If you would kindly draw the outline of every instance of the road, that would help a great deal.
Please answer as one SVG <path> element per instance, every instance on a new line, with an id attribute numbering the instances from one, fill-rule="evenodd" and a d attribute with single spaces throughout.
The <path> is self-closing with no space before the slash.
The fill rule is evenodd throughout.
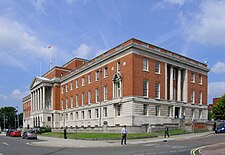
<path id="1" fill-rule="evenodd" d="M 12 137 L 0 136 L 0 152 L 4 155 L 31 155 L 29 154 L 36 155 L 70 155 L 74 154 L 79 155 L 100 155 L 98 154 L 105 155 L 158 155 L 162 154 L 171 155 L 189 155 L 191 150 L 198 147 L 217 143 L 224 142 L 225 134 L 212 134 L 207 136 L 195 138 L 186 139 L 182 138 L 176 140 L 164 142 L 149 143 L 141 144 L 129 145 L 129 139 L 128 141 L 128 145 L 124 146 L 104 148 L 53 148 L 33 146 L 29 143 L 36 140 L 25 140 L 19 137 Z"/>

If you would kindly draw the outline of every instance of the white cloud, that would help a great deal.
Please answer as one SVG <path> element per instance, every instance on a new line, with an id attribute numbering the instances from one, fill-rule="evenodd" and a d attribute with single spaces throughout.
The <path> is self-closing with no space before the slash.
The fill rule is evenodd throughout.
<path id="1" fill-rule="evenodd" d="M 182 0 L 163 0 L 165 1 L 161 1 L 155 4 L 151 9 L 153 11 L 160 9 L 167 9 L 174 6 L 182 6 L 188 1 Z"/>
<path id="2" fill-rule="evenodd" d="M 225 81 L 222 81 L 218 82 L 213 82 L 209 83 L 208 87 L 209 85 L 208 95 L 209 93 L 209 98 L 219 97 L 223 95 L 224 93 L 225 95 Z M 210 100 L 209 102 L 211 102 Z"/>
<path id="3" fill-rule="evenodd" d="M 38 58 L 40 60 L 48 60 L 49 58 L 48 54 L 46 54 L 48 50 L 46 47 L 44 47 L 42 42 L 33 35 L 32 35 L 30 30 L 17 21 L 8 19 L 9 18 L 0 17 L 0 61 L 4 64 L 10 66 L 12 66 L 23 69 L 26 69 L 26 65 L 27 65 L 34 60 Z"/>
<path id="4" fill-rule="evenodd" d="M 176 5 L 184 5 L 185 1 L 186 0 L 164 0 L 164 2 Z"/>
<path id="5" fill-rule="evenodd" d="M 30 0 L 31 4 L 35 7 L 36 11 L 42 14 L 46 13 L 45 12 L 44 4 L 46 0 Z"/>
<path id="6" fill-rule="evenodd" d="M 7 96 L 3 94 L 0 94 L 0 100 L 7 100 Z"/>
<path id="7" fill-rule="evenodd" d="M 225 63 L 220 61 L 218 62 L 212 67 L 211 71 L 215 73 L 220 73 L 221 74 L 225 73 Z"/>
<path id="8" fill-rule="evenodd" d="M 198 12 L 187 15 L 180 14 L 180 21 L 189 41 L 192 41 L 197 42 L 203 44 L 208 44 L 217 46 L 219 45 L 224 46 L 225 44 L 225 1 L 217 0 L 213 1 L 209 0 L 205 0 L 201 2 Z"/>
<path id="9" fill-rule="evenodd" d="M 82 58 L 86 59 L 89 58 L 90 54 L 91 56 L 91 47 L 90 47 L 85 43 L 83 43 L 78 47 L 79 48 L 74 51 L 73 50 L 73 55 L 74 53 L 76 57 Z"/>

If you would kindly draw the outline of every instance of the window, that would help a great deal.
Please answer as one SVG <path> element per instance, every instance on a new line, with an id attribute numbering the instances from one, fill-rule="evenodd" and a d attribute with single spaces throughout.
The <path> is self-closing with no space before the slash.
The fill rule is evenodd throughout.
<path id="1" fill-rule="evenodd" d="M 147 104 L 143 104 L 143 115 L 147 115 Z"/>
<path id="2" fill-rule="evenodd" d="M 99 118 L 99 109 L 95 109 L 95 114 L 96 118 Z"/>
<path id="3" fill-rule="evenodd" d="M 70 100 L 71 104 L 71 108 L 73 108 L 74 103 L 73 100 L 73 96 L 71 96 Z"/>
<path id="4" fill-rule="evenodd" d="M 117 64 L 117 72 L 120 72 L 121 68 L 120 67 L 120 61 L 118 61 Z"/>
<path id="5" fill-rule="evenodd" d="M 78 88 L 78 80 L 76 80 L 76 88 Z"/>
<path id="6" fill-rule="evenodd" d="M 107 107 L 105 107 L 103 108 L 104 116 L 105 117 L 107 117 Z"/>
<path id="7" fill-rule="evenodd" d="M 193 73 L 191 73 L 191 82 L 194 83 L 195 83 L 195 74 Z"/>
<path id="8" fill-rule="evenodd" d="M 100 102 L 99 101 L 99 89 L 96 89 L 95 92 L 96 103 Z"/>
<path id="9" fill-rule="evenodd" d="M 143 82 L 143 95 L 144 97 L 148 97 L 148 82 L 149 81 L 145 80 Z"/>
<path id="10" fill-rule="evenodd" d="M 160 106 L 156 105 L 155 108 L 155 116 L 160 116 Z"/>
<path id="11" fill-rule="evenodd" d="M 80 113 L 76 112 L 76 117 L 77 121 L 79 118 L 79 114 Z"/>
<path id="12" fill-rule="evenodd" d="M 65 93 L 64 92 L 64 87 L 62 87 L 61 90 L 61 94 Z"/>
<path id="13" fill-rule="evenodd" d="M 191 113 L 192 119 L 196 118 L 195 117 L 195 110 L 193 109 L 192 108 Z"/>
<path id="14" fill-rule="evenodd" d="M 168 108 L 168 117 L 172 117 L 172 107 L 170 105 Z"/>
<path id="15" fill-rule="evenodd" d="M 68 120 L 68 114 L 66 112 L 66 120 Z"/>
<path id="16" fill-rule="evenodd" d="M 61 103 L 61 108 L 63 111 L 64 107 L 64 102 L 62 98 Z"/>
<path id="17" fill-rule="evenodd" d="M 121 114 L 121 104 L 115 104 L 115 114 L 116 116 L 120 116 Z"/>
<path id="18" fill-rule="evenodd" d="M 91 91 L 88 91 L 88 104 L 91 104 Z"/>
<path id="19" fill-rule="evenodd" d="M 88 114 L 90 120 L 91 118 L 91 110 L 88 110 Z"/>
<path id="20" fill-rule="evenodd" d="M 66 109 L 68 109 L 68 98 L 66 98 Z"/>
<path id="21" fill-rule="evenodd" d="M 84 99 L 85 101 L 85 95 L 83 91 L 82 96 L 82 102 L 81 100 L 82 104 L 81 102 L 82 106 L 84 106 L 84 101 L 85 103 Z"/>
<path id="22" fill-rule="evenodd" d="M 105 67 L 104 70 L 104 78 L 108 77 L 108 67 Z"/>
<path id="23" fill-rule="evenodd" d="M 68 85 L 66 85 L 66 92 L 68 92 Z"/>
<path id="24" fill-rule="evenodd" d="M 73 84 L 74 83 L 70 82 L 70 90 L 73 90 Z"/>
<path id="25" fill-rule="evenodd" d="M 89 74 L 88 77 L 88 84 L 90 84 L 92 80 L 91 79 L 91 74 Z"/>
<path id="26" fill-rule="evenodd" d="M 107 101 L 108 99 L 108 87 L 106 86 L 104 86 L 104 101 Z"/>
<path id="27" fill-rule="evenodd" d="M 199 75 L 199 84 L 202 84 L 202 77 L 203 76 Z"/>
<path id="28" fill-rule="evenodd" d="M 200 106 L 202 103 L 202 92 L 200 90 L 198 99 Z"/>
<path id="29" fill-rule="evenodd" d="M 122 97 L 122 79 L 120 75 L 119 74 L 115 74 L 117 75 L 114 75 L 113 82 L 113 98 L 117 98 Z"/>
<path id="30" fill-rule="evenodd" d="M 73 113 L 70 113 L 70 120 L 73 120 Z"/>
<path id="31" fill-rule="evenodd" d="M 192 91 L 191 98 L 191 103 L 195 103 L 195 91 Z"/>
<path id="32" fill-rule="evenodd" d="M 156 83 L 155 86 L 155 98 L 160 99 L 160 83 Z"/>
<path id="33" fill-rule="evenodd" d="M 202 116 L 202 110 L 199 110 L 199 117 L 201 120 Z"/>
<path id="34" fill-rule="evenodd" d="M 96 81 L 98 81 L 100 76 L 98 75 L 100 74 L 99 71 L 96 71 Z"/>
<path id="35" fill-rule="evenodd" d="M 86 78 L 82 77 L 82 86 L 86 85 L 85 84 L 85 79 Z"/>
<path id="36" fill-rule="evenodd" d="M 155 73 L 160 74 L 160 63 L 158 62 L 156 62 L 155 67 Z"/>
<path id="37" fill-rule="evenodd" d="M 80 106 L 79 105 L 78 99 L 79 99 L 77 94 L 76 96 L 76 107 Z"/>
<path id="38" fill-rule="evenodd" d="M 148 71 L 149 70 L 148 65 L 149 61 L 148 63 L 148 59 L 144 58 L 143 61 L 143 69 L 144 71 Z"/>
<path id="39" fill-rule="evenodd" d="M 83 120 L 85 118 L 84 111 L 81 112 L 82 118 Z"/>

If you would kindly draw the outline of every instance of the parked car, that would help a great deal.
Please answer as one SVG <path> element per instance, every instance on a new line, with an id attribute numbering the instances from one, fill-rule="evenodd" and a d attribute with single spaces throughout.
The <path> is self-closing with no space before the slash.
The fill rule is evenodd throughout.
<path id="1" fill-rule="evenodd" d="M 215 133 L 224 133 L 225 131 L 225 123 L 221 123 L 215 130 Z"/>
<path id="2" fill-rule="evenodd" d="M 13 130 L 9 135 L 9 136 L 14 137 L 21 137 L 21 132 L 17 130 Z"/>
<path id="3" fill-rule="evenodd" d="M 37 135 L 34 130 L 28 130 L 24 131 L 24 132 L 22 136 L 23 139 L 37 139 Z"/>
<path id="4" fill-rule="evenodd" d="M 6 136 L 10 136 L 11 132 L 13 132 L 13 129 L 7 129 L 6 132 Z"/>

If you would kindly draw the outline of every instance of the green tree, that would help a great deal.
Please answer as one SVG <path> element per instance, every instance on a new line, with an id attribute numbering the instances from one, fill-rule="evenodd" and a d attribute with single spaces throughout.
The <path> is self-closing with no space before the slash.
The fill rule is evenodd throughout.
<path id="1" fill-rule="evenodd" d="M 215 106 L 214 105 L 212 109 L 213 113 L 213 117 L 217 120 L 225 120 L 225 93 L 218 101 L 216 105 Z"/>
<path id="2" fill-rule="evenodd" d="M 15 107 L 4 107 L 0 108 L 0 121 L 1 129 L 4 129 L 5 126 L 6 130 L 8 128 L 15 128 L 15 120 L 17 111 Z"/>

